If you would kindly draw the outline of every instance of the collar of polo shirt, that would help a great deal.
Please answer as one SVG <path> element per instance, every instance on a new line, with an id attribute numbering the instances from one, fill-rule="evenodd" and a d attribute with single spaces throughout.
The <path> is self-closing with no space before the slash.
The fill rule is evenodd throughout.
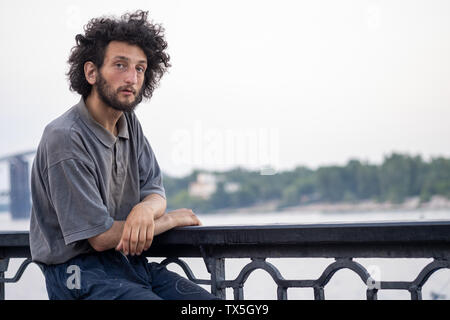
<path id="1" fill-rule="evenodd" d="M 93 118 L 85 104 L 83 97 L 81 97 L 79 102 L 76 107 L 79 113 L 82 120 L 86 125 L 94 134 L 106 147 L 111 148 L 113 147 L 119 137 L 125 139 L 129 139 L 128 127 L 124 112 L 118 121 L 118 134 L 117 138 L 107 130 Z"/>

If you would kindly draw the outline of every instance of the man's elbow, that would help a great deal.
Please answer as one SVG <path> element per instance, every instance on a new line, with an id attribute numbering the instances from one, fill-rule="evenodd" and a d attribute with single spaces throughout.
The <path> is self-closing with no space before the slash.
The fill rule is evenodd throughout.
<path id="1" fill-rule="evenodd" d="M 108 248 L 99 241 L 100 240 L 96 237 L 92 237 L 94 238 L 89 238 L 88 240 L 91 246 L 95 251 L 100 252 L 108 250 Z"/>

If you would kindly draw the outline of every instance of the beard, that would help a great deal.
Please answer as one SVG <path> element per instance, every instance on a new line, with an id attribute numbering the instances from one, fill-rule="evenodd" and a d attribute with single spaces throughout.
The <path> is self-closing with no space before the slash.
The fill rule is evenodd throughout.
<path id="1" fill-rule="evenodd" d="M 134 100 L 130 102 L 125 101 L 125 102 L 119 100 L 120 91 L 125 89 L 127 87 L 119 87 L 116 92 L 114 90 L 107 82 L 102 76 L 100 72 L 98 74 L 98 81 L 96 84 L 96 88 L 99 96 L 103 103 L 112 108 L 119 111 L 128 112 L 132 112 L 136 107 L 143 99 L 143 86 L 141 89 L 135 96 Z"/>

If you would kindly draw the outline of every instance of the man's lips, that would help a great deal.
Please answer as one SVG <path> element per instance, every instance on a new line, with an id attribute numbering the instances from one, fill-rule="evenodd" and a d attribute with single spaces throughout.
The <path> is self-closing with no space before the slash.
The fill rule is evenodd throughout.
<path id="1" fill-rule="evenodd" d="M 135 93 L 134 92 L 130 90 L 128 90 L 124 89 L 126 90 L 122 90 L 120 91 L 126 95 L 130 95 Z"/>

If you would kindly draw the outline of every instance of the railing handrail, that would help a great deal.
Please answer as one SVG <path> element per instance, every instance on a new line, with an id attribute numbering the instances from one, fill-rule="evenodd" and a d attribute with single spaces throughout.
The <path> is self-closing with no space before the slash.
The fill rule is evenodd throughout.
<path id="1" fill-rule="evenodd" d="M 338 254 L 349 256 L 351 251 L 353 257 L 426 257 L 447 256 L 450 249 L 450 221 L 422 221 L 418 222 L 382 222 L 305 224 L 287 225 L 281 224 L 263 225 L 205 226 L 176 228 L 155 237 L 152 246 L 144 255 L 149 256 L 203 257 L 207 256 L 238 257 L 258 256 L 271 257 L 324 257 L 331 256 L 336 257 L 337 248 L 341 250 Z M 29 231 L 0 231 L 0 258 L 9 256 L 24 257 L 29 257 Z M 240 252 L 245 249 L 245 254 Z M 432 251 L 430 245 L 434 245 Z"/>

